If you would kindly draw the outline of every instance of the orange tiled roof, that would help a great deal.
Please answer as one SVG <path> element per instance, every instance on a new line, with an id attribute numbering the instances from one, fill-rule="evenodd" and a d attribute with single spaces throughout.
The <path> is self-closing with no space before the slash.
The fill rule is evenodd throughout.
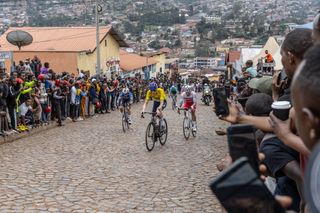
<path id="1" fill-rule="evenodd" d="M 166 47 L 164 48 L 162 48 L 158 51 L 165 53 L 171 53 L 172 51 L 170 48 Z"/>
<path id="2" fill-rule="evenodd" d="M 156 64 L 158 61 L 151 58 L 144 57 L 137 54 L 129 53 L 125 51 L 121 50 L 120 51 L 120 68 L 125 71 L 133 71 L 133 70 L 142 68 L 146 66 L 147 66 L 147 62 L 148 60 L 148 65 Z"/>
<path id="3" fill-rule="evenodd" d="M 71 52 L 90 51 L 94 51 L 96 47 L 96 27 L 20 27 L 18 28 L 9 28 L 0 38 L 0 51 L 17 51 L 18 47 L 12 45 L 7 41 L 6 37 L 9 32 L 17 30 L 22 30 L 27 32 L 31 34 L 33 38 L 33 43 L 27 46 L 21 48 L 21 51 L 36 51 L 41 52 L 54 51 Z M 112 27 L 100 27 L 100 36 L 101 42 L 107 34 L 111 33 L 112 36 L 119 42 L 120 46 L 127 46 L 126 44 L 120 37 L 113 29 Z"/>

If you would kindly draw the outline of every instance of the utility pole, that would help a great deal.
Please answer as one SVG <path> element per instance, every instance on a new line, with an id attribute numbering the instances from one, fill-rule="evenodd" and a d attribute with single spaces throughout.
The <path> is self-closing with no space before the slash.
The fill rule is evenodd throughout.
<path id="1" fill-rule="evenodd" d="M 99 28 L 99 14 L 98 14 L 100 9 L 100 5 L 98 5 L 98 0 L 95 0 L 95 4 L 96 20 L 96 52 L 97 56 L 95 57 L 97 57 L 96 64 L 96 74 L 100 74 L 101 70 L 100 55 L 100 42 L 99 33 L 100 35 Z"/>

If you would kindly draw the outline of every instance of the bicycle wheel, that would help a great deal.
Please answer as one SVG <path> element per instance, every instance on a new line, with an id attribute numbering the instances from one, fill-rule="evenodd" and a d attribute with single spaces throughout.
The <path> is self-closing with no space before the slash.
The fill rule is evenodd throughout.
<path id="1" fill-rule="evenodd" d="M 183 121 L 183 131 L 185 139 L 188 140 L 190 136 L 190 123 L 189 118 L 185 117 Z"/>
<path id="2" fill-rule="evenodd" d="M 159 124 L 160 128 L 160 134 L 159 141 L 161 145 L 164 145 L 166 143 L 167 139 L 168 132 L 168 128 L 167 124 L 166 119 L 163 118 L 163 121 L 162 128 Z"/>
<path id="3" fill-rule="evenodd" d="M 126 123 L 125 121 L 127 129 L 129 129 L 129 125 L 130 127 L 129 122 L 129 116 L 127 112 L 125 114 L 125 119 Z"/>
<path id="4" fill-rule="evenodd" d="M 172 109 L 175 110 L 176 108 L 176 102 L 174 98 L 172 100 Z"/>
<path id="5" fill-rule="evenodd" d="M 154 147 L 155 143 L 155 128 L 153 123 L 149 123 L 147 127 L 145 140 L 146 142 L 146 147 L 148 151 L 152 151 Z"/>
<path id="6" fill-rule="evenodd" d="M 126 125 L 127 127 L 127 122 L 126 115 L 127 114 L 123 113 L 122 120 L 122 124 L 123 132 L 126 132 L 126 127 L 127 129 Z"/>

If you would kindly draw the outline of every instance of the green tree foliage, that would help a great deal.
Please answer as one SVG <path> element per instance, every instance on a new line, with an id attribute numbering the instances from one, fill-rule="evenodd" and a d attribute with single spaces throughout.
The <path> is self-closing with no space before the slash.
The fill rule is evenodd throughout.
<path id="1" fill-rule="evenodd" d="M 197 57 L 209 57 L 213 55 L 213 53 L 211 52 L 209 47 L 212 46 L 211 42 L 206 41 L 202 40 L 201 40 L 196 44 L 195 55 Z"/>
<path id="2" fill-rule="evenodd" d="M 179 39 L 175 40 L 175 41 L 173 45 L 173 47 L 181 47 L 182 45 L 182 43 L 180 39 Z"/>
<path id="3" fill-rule="evenodd" d="M 132 23 L 128 21 L 124 21 L 123 24 L 126 32 L 128 32 L 135 36 L 141 35 L 140 34 L 143 30 L 143 26 L 140 24 L 138 24 L 138 26 L 133 25 Z"/>
<path id="4" fill-rule="evenodd" d="M 162 47 L 159 41 L 157 40 L 153 40 L 155 41 L 151 41 L 148 45 L 148 47 L 153 49 L 157 50 L 161 48 L 162 48 Z"/>
<path id="5" fill-rule="evenodd" d="M 149 25 L 166 26 L 170 26 L 176 24 L 182 24 L 186 23 L 186 19 L 184 14 L 179 14 L 179 10 L 177 8 L 173 8 L 173 9 L 161 11 L 162 10 L 157 10 L 152 12 L 141 14 L 139 22 L 140 22 L 144 25 Z"/>

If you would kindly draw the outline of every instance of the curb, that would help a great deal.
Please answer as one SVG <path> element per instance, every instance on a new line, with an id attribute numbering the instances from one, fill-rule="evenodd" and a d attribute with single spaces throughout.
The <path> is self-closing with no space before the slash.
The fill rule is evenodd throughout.
<path id="1" fill-rule="evenodd" d="M 58 127 L 56 123 L 57 122 L 53 122 L 48 125 L 35 128 L 29 131 L 24 132 L 20 133 L 14 133 L 7 136 L 1 137 L 0 140 L 0 145 L 7 143 L 10 143 L 20 139 L 26 138 L 28 137 L 44 131 L 53 129 Z M 64 125 L 66 125 L 72 121 L 64 121 Z"/>

